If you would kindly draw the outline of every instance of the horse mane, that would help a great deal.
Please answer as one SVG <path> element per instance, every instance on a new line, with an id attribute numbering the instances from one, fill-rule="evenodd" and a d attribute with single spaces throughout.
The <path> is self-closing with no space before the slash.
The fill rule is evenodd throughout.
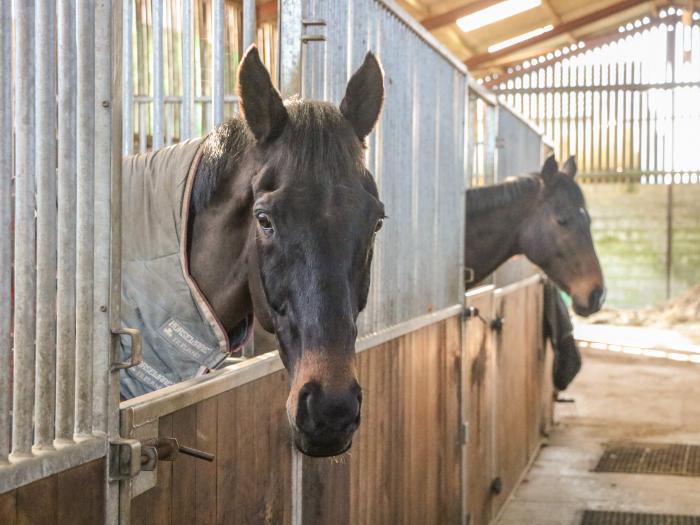
<path id="1" fill-rule="evenodd" d="M 331 177 L 345 174 L 348 165 L 356 164 L 356 171 L 364 174 L 362 163 L 362 145 L 356 140 L 351 127 L 341 114 L 337 107 L 325 102 L 309 102 L 296 98 L 291 98 L 284 103 L 289 115 L 289 120 L 281 136 L 277 139 L 286 141 L 288 149 L 297 153 L 295 156 L 279 155 L 277 159 L 269 159 L 274 165 L 292 161 L 297 162 L 304 168 L 296 171 L 302 176 L 308 173 Z M 237 167 L 246 151 L 254 140 L 244 120 L 240 117 L 234 117 L 212 131 L 206 138 L 203 145 L 203 153 L 193 187 L 192 202 L 195 213 L 205 209 L 222 183 L 237 172 Z"/>
<path id="2" fill-rule="evenodd" d="M 542 182 L 538 175 L 528 175 L 530 176 L 519 177 L 497 184 L 489 186 L 471 188 L 467 190 L 467 214 L 478 213 L 490 211 L 496 208 L 505 208 L 523 199 L 531 199 L 539 192 L 542 187 Z"/>
<path id="3" fill-rule="evenodd" d="M 196 213 L 205 209 L 224 180 L 236 173 L 236 167 L 244 153 L 249 143 L 253 140 L 251 135 L 242 119 L 238 117 L 234 117 L 217 127 L 204 139 L 202 156 L 193 187 L 191 201 Z"/>

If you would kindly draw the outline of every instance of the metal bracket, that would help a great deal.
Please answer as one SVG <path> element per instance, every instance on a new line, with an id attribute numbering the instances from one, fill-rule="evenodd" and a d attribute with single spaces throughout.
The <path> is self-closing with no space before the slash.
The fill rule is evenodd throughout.
<path id="1" fill-rule="evenodd" d="M 109 476 L 111 481 L 124 480 L 133 478 L 141 471 L 141 461 L 142 447 L 140 441 L 133 439 L 118 438 L 110 441 L 109 464 Z"/>
<path id="2" fill-rule="evenodd" d="M 131 338 L 131 355 L 128 361 L 111 363 L 111 370 L 116 370 L 127 369 L 139 365 L 142 361 L 142 339 L 140 330 L 132 328 L 121 328 L 117 329 L 113 329 L 112 333 L 116 335 L 125 335 Z"/>
<path id="3" fill-rule="evenodd" d="M 325 27 L 326 25 L 325 20 L 319 19 L 305 19 L 301 21 L 304 28 L 314 26 Z M 302 35 L 301 39 L 302 43 L 314 41 L 326 41 L 326 36 L 321 34 L 312 34 L 308 35 Z"/>
<path id="4" fill-rule="evenodd" d="M 461 423 L 460 430 L 460 440 L 463 445 L 466 445 L 469 441 L 469 423 L 464 421 Z"/>

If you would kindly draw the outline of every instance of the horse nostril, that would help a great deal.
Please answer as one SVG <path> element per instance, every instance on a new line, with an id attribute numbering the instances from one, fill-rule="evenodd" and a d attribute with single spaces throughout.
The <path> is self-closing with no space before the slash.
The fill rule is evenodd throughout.
<path id="1" fill-rule="evenodd" d="M 601 287 L 596 287 L 591 293 L 589 297 L 589 308 L 600 309 L 603 303 L 605 296 L 605 289 Z"/>

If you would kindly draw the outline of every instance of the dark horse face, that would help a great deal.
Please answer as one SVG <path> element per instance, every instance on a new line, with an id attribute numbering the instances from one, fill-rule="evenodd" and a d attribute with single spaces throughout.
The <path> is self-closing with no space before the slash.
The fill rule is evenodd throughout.
<path id="1" fill-rule="evenodd" d="M 602 271 L 595 250 L 590 229 L 590 220 L 583 195 L 574 177 L 577 169 L 574 157 L 570 157 L 560 171 L 554 156 L 550 156 L 545 163 L 540 175 L 543 186 L 541 205 L 532 213 L 523 226 L 519 241 L 522 249 L 529 259 L 542 268 L 549 277 L 572 297 L 574 309 L 578 315 L 587 316 L 599 310 L 603 304 L 605 293 Z"/>
<path id="2" fill-rule="evenodd" d="M 383 103 L 383 74 L 377 59 L 370 53 L 348 84 L 345 96 L 339 107 L 327 103 L 292 100 L 284 104 L 254 48 L 244 58 L 239 71 L 239 91 L 242 111 L 256 142 L 251 153 L 255 158 L 256 174 L 253 179 L 254 248 L 255 268 L 262 293 L 252 293 L 256 312 L 264 327 L 274 329 L 281 347 L 281 356 L 290 376 L 291 389 L 287 402 L 287 412 L 297 447 L 305 454 L 319 456 L 339 455 L 350 447 L 353 434 L 359 425 L 362 397 L 355 370 L 356 319 L 366 303 L 369 285 L 373 240 L 384 219 L 384 208 L 379 199 L 375 182 L 364 165 L 364 140 L 376 123 Z"/>

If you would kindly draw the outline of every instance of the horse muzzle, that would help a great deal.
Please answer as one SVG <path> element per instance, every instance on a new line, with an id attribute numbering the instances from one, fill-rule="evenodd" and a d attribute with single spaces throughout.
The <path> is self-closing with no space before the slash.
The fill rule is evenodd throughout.
<path id="1" fill-rule="evenodd" d="M 309 382 L 300 389 L 297 398 L 296 416 L 290 419 L 294 441 L 298 450 L 307 455 L 317 457 L 335 456 L 345 452 L 351 447 L 353 435 L 359 426 L 360 420 L 362 397 L 359 385 L 355 382 L 352 387 L 339 392 L 325 389 L 318 382 Z"/>
<path id="2" fill-rule="evenodd" d="M 590 293 L 587 300 L 587 304 L 583 305 L 574 300 L 573 305 L 575 313 L 580 316 L 587 317 L 599 311 L 604 303 L 606 295 L 606 291 L 604 287 L 600 286 L 593 289 Z"/>

